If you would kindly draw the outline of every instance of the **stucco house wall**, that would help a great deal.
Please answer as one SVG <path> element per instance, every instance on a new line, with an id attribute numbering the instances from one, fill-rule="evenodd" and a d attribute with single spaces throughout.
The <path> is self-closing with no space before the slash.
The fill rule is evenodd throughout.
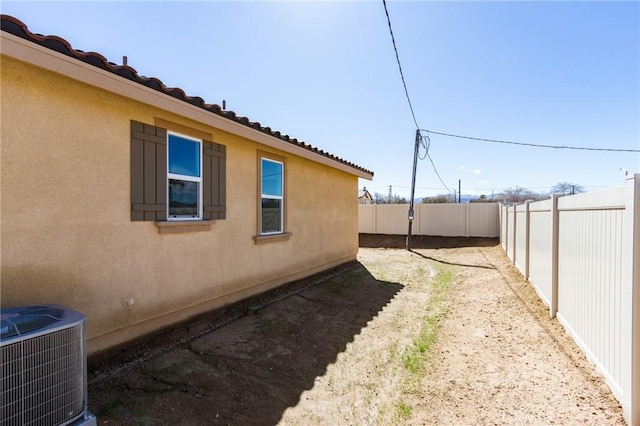
<path id="1" fill-rule="evenodd" d="M 357 205 L 353 196 L 357 191 L 358 176 L 371 178 L 371 174 L 340 165 L 334 168 L 324 157 L 315 162 L 314 155 L 296 155 L 285 141 L 269 140 L 269 145 L 212 125 L 197 114 L 180 114 L 109 90 L 42 67 L 3 51 L 1 71 L 1 216 L 1 307 L 49 303 L 64 305 L 87 314 L 89 353 L 96 353 L 187 318 L 357 258 Z M 213 221 L 205 231 L 163 234 L 155 223 L 131 221 L 131 120 L 192 131 L 226 147 L 226 218 Z M 259 201 L 259 152 L 285 157 L 285 205 L 287 238 L 258 245 L 256 241 Z"/>

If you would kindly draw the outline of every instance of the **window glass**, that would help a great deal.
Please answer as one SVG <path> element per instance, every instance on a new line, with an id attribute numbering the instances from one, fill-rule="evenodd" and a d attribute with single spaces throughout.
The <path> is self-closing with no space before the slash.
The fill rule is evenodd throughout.
<path id="1" fill-rule="evenodd" d="M 169 179 L 169 216 L 177 217 L 178 216 L 199 217 L 199 208 L 198 203 L 199 199 L 198 190 L 199 184 L 196 182 L 185 181 L 174 179 Z"/>
<path id="2" fill-rule="evenodd" d="M 262 159 L 262 194 L 267 195 L 281 197 L 283 192 L 282 178 L 283 164 L 278 162 L 271 161 L 266 159 Z"/>
<path id="3" fill-rule="evenodd" d="M 261 164 L 261 234 L 271 234 L 284 232 L 283 193 L 283 175 L 284 163 L 263 158 L 262 157 Z"/>
<path id="4" fill-rule="evenodd" d="M 262 198 L 262 210 L 261 208 L 262 230 L 262 234 L 273 233 L 277 233 L 282 232 L 282 200 L 276 199 Z"/>
<path id="5" fill-rule="evenodd" d="M 196 139 L 191 139 L 187 137 L 169 133 L 168 138 L 167 156 L 168 180 L 168 220 L 197 220 L 201 218 L 202 212 L 201 168 L 202 142 Z"/>
<path id="6" fill-rule="evenodd" d="M 168 140 L 169 160 L 168 169 L 169 173 L 177 174 L 196 177 L 200 177 L 200 143 L 196 141 L 180 137 L 176 135 L 170 134 Z"/>

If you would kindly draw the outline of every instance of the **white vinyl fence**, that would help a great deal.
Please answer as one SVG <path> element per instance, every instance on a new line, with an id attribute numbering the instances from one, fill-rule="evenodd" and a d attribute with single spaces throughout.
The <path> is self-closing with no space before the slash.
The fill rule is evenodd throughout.
<path id="1" fill-rule="evenodd" d="M 443 204 L 415 204 L 414 209 L 414 217 L 412 228 L 412 235 L 449 236 L 476 237 L 496 237 L 500 236 L 499 207 L 497 203 L 465 203 L 461 204 L 445 203 Z M 361 233 L 399 235 L 406 235 L 408 230 L 408 218 L 409 204 L 372 204 L 370 205 L 359 205 L 358 232 Z"/>
<path id="2" fill-rule="evenodd" d="M 531 283 L 540 297 L 549 308 L 551 317 L 555 316 L 605 378 L 606 382 L 622 406 L 625 419 L 629 425 L 640 425 L 640 173 L 628 178 L 624 187 L 563 197 L 554 196 L 547 200 L 500 207 L 501 244 L 508 257 Z"/>

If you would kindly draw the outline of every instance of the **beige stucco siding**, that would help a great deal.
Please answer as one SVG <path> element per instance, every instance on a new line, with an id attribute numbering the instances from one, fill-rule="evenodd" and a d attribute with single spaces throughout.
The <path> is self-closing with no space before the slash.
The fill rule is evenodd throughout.
<path id="1" fill-rule="evenodd" d="M 1 267 L 0 298 L 3 307 L 39 303 L 58 303 L 88 314 L 89 351 L 94 353 L 193 315 L 356 258 L 357 248 L 357 176 L 275 149 L 71 79 L 3 56 L 1 67 Z M 152 124 L 157 117 L 211 134 L 214 141 L 227 146 L 227 219 L 214 222 L 210 231 L 160 235 L 154 223 L 130 221 L 130 119 Z M 293 236 L 287 241 L 256 245 L 253 238 L 257 230 L 257 150 L 263 150 L 286 157 L 287 229 Z"/>

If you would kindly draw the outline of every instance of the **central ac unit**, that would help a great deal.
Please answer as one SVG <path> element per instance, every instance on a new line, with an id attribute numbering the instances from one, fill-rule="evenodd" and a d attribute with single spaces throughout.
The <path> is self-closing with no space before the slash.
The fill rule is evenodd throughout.
<path id="1" fill-rule="evenodd" d="M 0 385 L 0 426 L 29 425 L 76 425 L 91 426 L 96 425 L 96 418 L 88 412 L 87 402 L 86 325 L 86 317 L 82 314 L 57 305 L 41 305 L 4 309 L 0 310 L 0 362 L 1 368 Z"/>

